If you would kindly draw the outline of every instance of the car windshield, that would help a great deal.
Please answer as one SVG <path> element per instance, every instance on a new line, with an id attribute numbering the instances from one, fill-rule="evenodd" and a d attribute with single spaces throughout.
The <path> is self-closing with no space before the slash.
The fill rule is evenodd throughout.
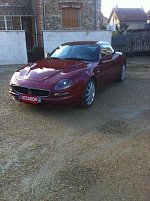
<path id="1" fill-rule="evenodd" d="M 50 58 L 58 59 L 75 60 L 92 61 L 98 61 L 99 59 L 99 47 L 100 46 L 91 44 L 88 44 L 84 45 L 65 45 L 59 46 L 56 50 L 51 53 Z"/>

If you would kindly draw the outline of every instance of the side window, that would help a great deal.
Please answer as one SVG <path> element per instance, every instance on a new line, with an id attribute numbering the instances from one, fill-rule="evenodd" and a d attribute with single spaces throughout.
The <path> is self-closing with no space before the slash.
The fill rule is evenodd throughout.
<path id="1" fill-rule="evenodd" d="M 103 44 L 105 45 L 102 45 L 101 51 L 101 55 L 102 57 L 110 55 L 112 55 L 114 52 L 113 48 L 108 44 Z"/>

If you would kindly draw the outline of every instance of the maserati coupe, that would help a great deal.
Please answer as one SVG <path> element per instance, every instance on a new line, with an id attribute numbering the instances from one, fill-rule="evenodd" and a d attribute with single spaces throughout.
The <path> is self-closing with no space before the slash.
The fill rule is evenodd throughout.
<path id="1" fill-rule="evenodd" d="M 126 59 L 124 54 L 113 49 L 108 42 L 96 41 L 79 41 L 77 42 L 70 42 L 62 44 L 53 51 L 51 53 L 47 53 L 47 57 L 42 60 L 35 62 L 29 64 L 22 67 L 15 72 L 11 79 L 10 84 L 10 93 L 14 99 L 20 102 L 25 103 L 37 105 L 46 105 L 50 106 L 59 105 L 63 106 L 66 105 L 79 105 L 85 108 L 90 107 L 93 103 L 95 99 L 96 94 L 99 89 L 109 84 L 114 81 L 118 81 L 122 82 L 126 76 Z"/>

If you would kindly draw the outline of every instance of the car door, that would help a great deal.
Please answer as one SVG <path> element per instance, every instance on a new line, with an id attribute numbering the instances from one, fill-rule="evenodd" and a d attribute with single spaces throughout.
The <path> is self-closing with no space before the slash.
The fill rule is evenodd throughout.
<path id="1" fill-rule="evenodd" d="M 116 65 L 115 58 L 113 56 L 114 51 L 113 50 L 109 44 L 105 44 L 101 46 L 101 57 L 99 65 L 99 75 L 100 85 L 103 86 L 108 84 L 114 80 L 114 77 L 116 69 Z"/>

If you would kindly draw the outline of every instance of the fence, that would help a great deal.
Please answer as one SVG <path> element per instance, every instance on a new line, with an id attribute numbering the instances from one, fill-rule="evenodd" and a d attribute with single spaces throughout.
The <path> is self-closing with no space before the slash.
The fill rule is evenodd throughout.
<path id="1" fill-rule="evenodd" d="M 112 36 L 111 41 L 112 47 L 117 50 L 123 52 L 128 56 L 132 56 L 139 55 L 137 56 L 149 55 L 150 57 L 150 29 L 146 29 L 142 30 L 131 30 L 127 32 L 128 33 L 122 35 L 118 35 Z"/>
<path id="2" fill-rule="evenodd" d="M 43 34 L 34 34 L 36 33 L 32 34 L 32 36 L 34 40 L 34 42 L 31 46 L 31 47 L 27 47 L 27 50 L 28 62 L 32 62 L 40 60 L 44 58 L 44 48 L 42 47 L 37 47 L 36 48 L 37 44 L 36 38 L 41 37 L 43 38 Z M 34 45 L 36 44 L 36 46 L 34 47 L 32 47 Z M 27 41 L 27 38 L 26 39 Z"/>

